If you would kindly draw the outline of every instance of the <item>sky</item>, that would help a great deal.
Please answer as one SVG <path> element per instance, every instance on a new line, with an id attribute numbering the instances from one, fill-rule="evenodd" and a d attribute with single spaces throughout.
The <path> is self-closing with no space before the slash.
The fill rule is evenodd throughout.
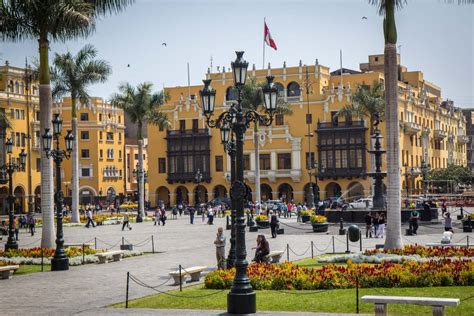
<path id="1" fill-rule="evenodd" d="M 114 70 L 107 83 L 93 85 L 88 90 L 90 95 L 108 99 L 117 89 L 119 83 L 127 81 L 135 85 L 144 81 L 152 82 L 157 91 L 165 87 L 188 85 L 187 63 L 189 63 L 191 85 L 200 85 L 212 60 L 214 72 L 218 66 L 229 68 L 237 50 L 245 50 L 244 58 L 258 68 L 262 67 L 263 22 L 264 18 L 278 47 L 277 52 L 267 46 L 265 63 L 270 62 L 273 68 L 282 67 L 284 60 L 288 67 L 297 66 L 300 60 L 305 64 L 314 64 L 315 59 L 332 70 L 339 68 L 339 50 L 343 51 L 343 67 L 358 70 L 360 63 L 367 62 L 368 55 L 383 53 L 382 17 L 377 14 L 376 8 L 368 4 L 367 0 L 139 0 L 119 15 L 103 17 L 96 25 L 96 32 L 89 38 L 51 44 L 51 55 L 68 51 L 75 53 L 87 43 L 93 44 L 99 51 L 99 57 L 108 61 Z M 410 70 L 422 70 L 425 79 L 441 87 L 443 98 L 454 100 L 457 107 L 474 107 L 474 5 L 449 4 L 442 0 L 408 0 L 408 4 L 397 13 L 398 45 L 400 45 L 402 63 Z M 23 66 L 26 58 L 34 58 L 38 55 L 37 40 L 30 40 L 19 43 L 0 42 L 0 64 L 9 59 L 11 65 Z"/>

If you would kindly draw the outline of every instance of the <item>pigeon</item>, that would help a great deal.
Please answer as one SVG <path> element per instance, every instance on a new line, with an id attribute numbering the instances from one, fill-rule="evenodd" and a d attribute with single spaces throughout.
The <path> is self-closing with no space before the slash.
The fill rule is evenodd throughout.
<path id="1" fill-rule="evenodd" d="M 167 43 L 163 42 L 162 45 L 163 46 L 167 47 Z"/>
<path id="2" fill-rule="evenodd" d="M 127 64 L 127 67 L 130 67 L 130 64 Z"/>
<path id="3" fill-rule="evenodd" d="M 367 20 L 367 17 L 364 16 L 361 18 Z"/>

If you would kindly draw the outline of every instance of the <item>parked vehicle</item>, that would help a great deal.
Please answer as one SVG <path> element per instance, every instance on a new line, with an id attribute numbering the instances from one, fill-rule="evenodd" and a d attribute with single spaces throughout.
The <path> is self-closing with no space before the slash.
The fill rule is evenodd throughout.
<path id="1" fill-rule="evenodd" d="M 134 202 L 128 201 L 120 205 L 120 209 L 129 210 L 134 210 L 138 209 L 138 204 Z"/>
<path id="2" fill-rule="evenodd" d="M 218 197 L 206 203 L 206 206 L 210 205 L 211 206 L 215 206 L 221 204 L 225 205 L 229 210 L 231 207 L 231 199 L 227 197 Z"/>
<path id="3" fill-rule="evenodd" d="M 349 202 L 349 207 L 352 208 L 372 208 L 373 204 L 372 198 L 370 197 L 366 198 L 361 198 L 350 203 Z"/>

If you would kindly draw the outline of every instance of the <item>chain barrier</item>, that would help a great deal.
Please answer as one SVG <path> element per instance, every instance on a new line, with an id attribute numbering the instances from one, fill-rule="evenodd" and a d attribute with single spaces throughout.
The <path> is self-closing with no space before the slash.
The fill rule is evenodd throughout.
<path id="1" fill-rule="evenodd" d="M 290 245 L 289 247 L 290 251 L 296 256 L 298 257 L 302 257 L 303 256 L 310 250 L 311 246 L 311 245 L 301 254 L 297 254 L 291 247 Z"/>
<path id="2" fill-rule="evenodd" d="M 464 298 L 460 300 L 462 302 L 468 300 L 472 298 L 474 298 L 474 295 L 471 295 L 471 296 Z"/>
<path id="3" fill-rule="evenodd" d="M 93 238 L 84 242 L 82 243 L 87 244 L 95 241 L 95 238 Z"/>
<path id="4" fill-rule="evenodd" d="M 313 245 L 314 249 L 315 249 L 320 252 L 324 252 L 332 245 L 332 241 L 329 241 L 328 246 L 327 244 L 326 248 L 322 249 L 322 250 L 317 247 L 313 241 Z"/>
<path id="5" fill-rule="evenodd" d="M 97 241 L 99 241 L 106 245 L 109 248 L 107 249 L 111 249 L 115 247 L 121 243 L 122 241 L 123 240 L 119 240 L 116 244 L 113 244 L 113 245 L 104 241 L 100 239 L 97 239 Z"/>
<path id="6" fill-rule="evenodd" d="M 332 289 L 328 289 L 324 290 L 320 290 L 308 292 L 305 290 L 286 291 L 276 291 L 274 292 L 284 294 L 301 295 L 307 295 L 318 294 L 328 292 L 334 290 Z"/>

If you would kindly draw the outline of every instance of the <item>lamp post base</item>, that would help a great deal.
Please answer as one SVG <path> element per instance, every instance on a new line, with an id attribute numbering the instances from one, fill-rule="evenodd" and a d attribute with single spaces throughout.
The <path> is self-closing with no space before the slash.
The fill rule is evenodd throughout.
<path id="1" fill-rule="evenodd" d="M 54 258 L 54 256 L 51 260 L 51 271 L 60 271 L 69 270 L 69 262 L 68 258 Z"/>
<path id="2" fill-rule="evenodd" d="M 137 216 L 136 221 L 138 223 L 139 223 L 143 222 L 143 218 L 141 216 Z"/>
<path id="3" fill-rule="evenodd" d="M 9 251 L 7 250 L 12 249 L 17 250 L 19 248 L 18 243 L 14 242 L 12 243 L 8 243 L 8 241 L 5 245 L 5 251 Z"/>
<path id="4" fill-rule="evenodd" d="M 251 314 L 256 313 L 256 293 L 253 291 L 249 293 L 235 293 L 229 292 L 227 298 L 227 310 L 229 314 L 239 314 L 237 315 L 246 314 Z"/>

